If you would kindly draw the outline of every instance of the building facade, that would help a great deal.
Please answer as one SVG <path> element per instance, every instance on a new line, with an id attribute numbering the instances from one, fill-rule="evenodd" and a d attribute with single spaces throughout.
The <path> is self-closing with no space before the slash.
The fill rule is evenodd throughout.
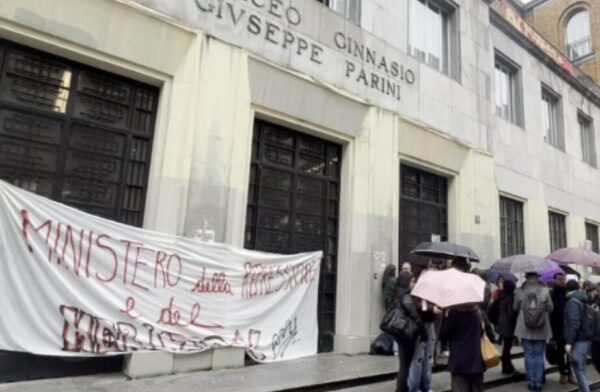
<path id="1" fill-rule="evenodd" d="M 597 248 L 600 217 L 600 175 L 597 171 L 595 125 L 600 119 L 600 96 L 574 76 L 575 67 L 545 46 L 544 41 L 519 30 L 521 14 L 504 1 L 460 0 L 348 0 L 344 1 L 248 0 L 62 0 L 5 0 L 0 8 L 0 177 L 22 187 L 110 219 L 178 235 L 192 236 L 197 229 L 213 230 L 217 241 L 252 249 L 284 253 L 323 249 L 318 312 L 321 352 L 366 353 L 382 315 L 380 280 L 385 264 L 416 260 L 409 251 L 421 241 L 448 240 L 471 246 L 481 257 L 484 268 L 503 255 L 522 253 L 544 255 L 561 246 L 584 246 L 588 240 Z M 221 349 L 190 356 L 156 353 L 128 355 L 124 370 L 133 377 L 244 364 L 244 350 Z"/>
<path id="2" fill-rule="evenodd" d="M 579 68 L 593 79 L 596 83 L 600 83 L 600 62 L 596 54 L 600 37 L 600 23 L 596 22 L 600 19 L 600 4 L 593 1 L 580 1 L 570 0 L 566 1 L 552 0 L 535 0 L 523 8 L 527 21 L 547 40 L 566 54 Z"/>

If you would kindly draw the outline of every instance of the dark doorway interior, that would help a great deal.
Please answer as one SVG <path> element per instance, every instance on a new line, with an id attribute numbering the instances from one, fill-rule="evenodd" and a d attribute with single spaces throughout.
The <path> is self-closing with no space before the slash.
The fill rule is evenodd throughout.
<path id="1" fill-rule="evenodd" d="M 333 339 L 335 331 L 336 278 L 337 264 L 338 218 L 340 181 L 341 147 L 337 144 L 302 134 L 280 126 L 257 120 L 254 127 L 251 169 L 246 224 L 245 248 L 285 254 L 319 250 L 324 251 L 320 277 L 318 309 L 319 339 L 319 352 L 333 351 Z"/>

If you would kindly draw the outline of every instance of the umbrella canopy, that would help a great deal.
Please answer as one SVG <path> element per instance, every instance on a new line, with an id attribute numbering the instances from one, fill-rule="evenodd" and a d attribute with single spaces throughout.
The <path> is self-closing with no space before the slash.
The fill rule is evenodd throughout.
<path id="1" fill-rule="evenodd" d="M 426 300 L 442 308 L 469 303 L 476 303 L 483 302 L 485 283 L 482 279 L 475 275 L 461 272 L 453 268 L 442 271 L 427 271 L 420 277 L 411 293 L 412 295 Z"/>
<path id="2" fill-rule="evenodd" d="M 513 273 L 507 272 L 500 272 L 488 270 L 487 272 L 488 278 L 488 282 L 494 284 L 496 284 L 499 278 L 503 278 L 505 281 L 509 280 L 515 283 L 519 280 L 518 279 Z"/>
<path id="3" fill-rule="evenodd" d="M 549 268 L 552 266 L 549 261 L 541 257 L 525 255 L 514 255 L 497 260 L 490 268 L 491 271 L 510 273 L 516 274 L 520 273 L 539 272 Z"/>
<path id="4" fill-rule="evenodd" d="M 422 242 L 410 252 L 416 255 L 437 258 L 466 258 L 468 261 L 479 262 L 480 258 L 471 248 L 453 243 L 449 242 Z"/>
<path id="5" fill-rule="evenodd" d="M 583 249 L 577 248 L 564 248 L 555 251 L 546 257 L 558 263 L 571 263 L 585 266 L 596 267 L 600 267 L 600 255 L 594 252 Z"/>
<path id="6" fill-rule="evenodd" d="M 551 267 L 542 271 L 540 271 L 539 276 L 539 281 L 545 284 L 548 284 L 549 282 L 554 280 L 556 278 L 554 278 L 557 273 L 566 274 L 565 272 L 556 262 L 549 260 Z"/>

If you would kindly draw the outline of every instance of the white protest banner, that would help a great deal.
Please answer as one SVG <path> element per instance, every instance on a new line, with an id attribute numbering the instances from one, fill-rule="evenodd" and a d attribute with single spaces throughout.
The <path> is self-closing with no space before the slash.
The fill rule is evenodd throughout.
<path id="1" fill-rule="evenodd" d="M 25 191 L 0 180 L 0 349 L 46 355 L 75 356 L 94 356 L 158 350 L 176 353 L 198 352 L 215 347 L 243 347 L 256 361 L 267 362 L 316 354 L 318 335 L 316 311 L 321 252 L 284 256 L 251 251 L 144 230 L 97 217 Z"/>

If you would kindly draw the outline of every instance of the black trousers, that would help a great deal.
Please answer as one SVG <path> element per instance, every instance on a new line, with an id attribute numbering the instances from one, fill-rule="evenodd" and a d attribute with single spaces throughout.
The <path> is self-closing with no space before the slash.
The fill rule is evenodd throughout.
<path id="1" fill-rule="evenodd" d="M 484 378 L 483 373 L 479 374 L 457 374 L 453 373 L 451 379 L 451 388 L 453 392 L 484 392 Z"/>
<path id="2" fill-rule="evenodd" d="M 416 341 L 412 340 L 396 339 L 398 346 L 399 368 L 399 372 L 397 378 L 397 383 L 396 392 L 408 392 L 408 380 L 410 365 L 415 351 L 416 345 Z"/>
<path id="3" fill-rule="evenodd" d="M 566 376 L 571 375 L 571 369 L 569 357 L 570 356 L 566 355 L 565 348 L 566 342 L 563 340 L 556 339 L 557 351 L 557 364 L 559 369 L 559 373 Z"/>
<path id="4" fill-rule="evenodd" d="M 502 367 L 502 372 L 506 374 L 512 373 L 516 370 L 512 363 L 511 356 L 511 350 L 513 346 L 514 341 L 514 337 L 504 337 L 503 335 L 502 340 L 503 345 L 501 361 Z"/>

